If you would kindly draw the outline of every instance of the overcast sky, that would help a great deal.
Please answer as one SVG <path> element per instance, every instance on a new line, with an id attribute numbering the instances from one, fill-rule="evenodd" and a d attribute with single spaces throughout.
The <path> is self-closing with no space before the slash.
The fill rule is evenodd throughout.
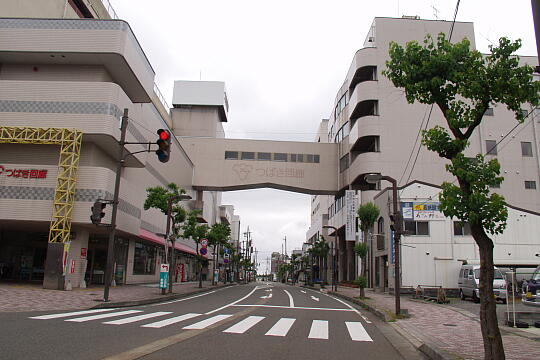
<path id="1" fill-rule="evenodd" d="M 355 51 L 361 48 L 374 17 L 400 17 L 404 15 L 418 15 L 424 19 L 453 20 L 457 0 L 380 0 L 376 1 L 256 0 L 237 1 L 233 0 L 110 0 L 119 17 L 129 22 L 156 73 L 156 83 L 170 104 L 174 80 L 216 80 L 225 82 L 230 106 L 229 121 L 225 126 L 227 137 L 283 140 L 312 141 L 320 119 L 329 117 L 337 91 L 343 82 Z M 255 246 L 259 251 L 260 272 L 266 272 L 266 257 L 273 251 L 281 251 L 282 241 L 286 235 L 288 253 L 302 245 L 310 222 L 310 196 L 268 189 L 224 193 L 223 203 L 235 205 L 235 212 L 241 217 L 242 233 L 249 224 Z M 457 20 L 474 22 L 477 48 L 483 52 L 488 52 L 488 45 L 502 36 L 523 40 L 521 55 L 536 55 L 530 0 L 462 0 L 459 7 Z"/>

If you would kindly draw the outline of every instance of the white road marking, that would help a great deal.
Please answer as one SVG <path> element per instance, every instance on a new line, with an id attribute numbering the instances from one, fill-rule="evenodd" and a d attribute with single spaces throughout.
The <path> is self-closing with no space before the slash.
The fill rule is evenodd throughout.
<path id="1" fill-rule="evenodd" d="M 116 308 L 113 308 L 109 309 L 99 309 L 80 311 L 64 313 L 45 315 L 30 317 L 30 319 L 51 319 L 81 315 L 93 313 L 106 312 L 110 311 L 117 310 Z"/>
<path id="2" fill-rule="evenodd" d="M 168 304 L 185 301 L 195 298 L 211 294 L 221 290 L 223 289 L 218 289 L 216 290 L 215 290 L 201 294 L 196 295 L 189 297 L 171 301 L 154 304 L 148 305 L 151 306 L 156 306 Z"/>
<path id="3" fill-rule="evenodd" d="M 159 328 L 163 327 L 176 323 L 196 317 L 201 315 L 202 314 L 194 313 L 190 313 L 167 319 L 144 325 L 140 327 Z"/>
<path id="4" fill-rule="evenodd" d="M 296 319 L 292 318 L 282 318 L 264 335 L 273 336 L 286 336 L 288 332 L 294 323 Z"/>
<path id="5" fill-rule="evenodd" d="M 339 308 L 330 308 L 308 307 L 296 307 L 284 306 L 272 305 L 252 304 L 238 304 L 232 306 L 237 307 L 266 307 L 273 308 L 294 309 L 315 310 L 320 310 L 339 311 L 350 312 L 355 310 Z"/>
<path id="6" fill-rule="evenodd" d="M 242 301 L 252 295 L 255 291 L 259 289 L 259 287 L 257 286 L 255 286 L 252 291 L 251 290 L 248 294 L 241 298 L 231 303 L 205 313 L 207 315 L 217 312 L 226 308 L 234 305 L 241 301 Z"/>
<path id="7" fill-rule="evenodd" d="M 262 299 L 272 298 L 272 293 L 271 293 L 268 295 L 259 297 Z"/>
<path id="8" fill-rule="evenodd" d="M 194 324 L 183 327 L 183 329 L 190 330 L 198 330 L 203 329 L 207 327 L 225 319 L 232 316 L 233 315 L 216 315 L 216 316 L 203 320 Z"/>
<path id="9" fill-rule="evenodd" d="M 366 341 L 370 342 L 374 341 L 372 339 L 367 332 L 360 322 L 345 322 L 346 325 L 352 340 L 355 341 Z"/>
<path id="10" fill-rule="evenodd" d="M 290 306 L 288 306 L 292 308 L 296 307 L 294 305 L 294 301 L 292 295 L 286 290 L 283 291 L 288 295 L 290 302 Z"/>
<path id="11" fill-rule="evenodd" d="M 313 320 L 312 324 L 308 338 L 317 339 L 328 339 L 328 321 L 322 320 Z"/>
<path id="12" fill-rule="evenodd" d="M 250 316 L 225 330 L 222 332 L 229 333 L 234 333 L 241 334 L 245 332 L 262 320 L 266 317 L 260 316 Z"/>
<path id="13" fill-rule="evenodd" d="M 264 290 L 267 292 L 272 292 L 272 289 L 266 289 L 268 290 Z"/>
<path id="14" fill-rule="evenodd" d="M 311 299 L 315 301 L 319 302 L 319 298 L 315 297 L 316 296 L 311 296 Z"/>
<path id="15" fill-rule="evenodd" d="M 306 291 L 302 290 L 301 289 L 301 293 L 307 294 L 306 293 Z"/>
<path id="16" fill-rule="evenodd" d="M 371 324 L 371 321 L 366 317 L 359 311 L 350 305 L 340 299 L 339 299 L 327 294 L 324 294 L 327 296 L 339 302 L 340 302 L 348 307 L 353 311 L 357 313 L 366 323 Z"/>
<path id="17" fill-rule="evenodd" d="M 135 313 L 142 312 L 142 310 L 125 310 L 127 311 L 122 311 L 114 313 L 101 314 L 97 315 L 90 316 L 65 320 L 65 321 L 76 322 L 84 322 L 93 320 L 97 320 L 110 317 L 114 317 L 118 316 L 131 314 Z"/>
<path id="18" fill-rule="evenodd" d="M 152 313 L 134 316 L 122 319 L 104 322 L 104 324 L 119 325 L 136 322 L 139 321 L 147 319 L 161 316 L 169 314 L 171 314 L 171 312 L 156 312 Z"/>

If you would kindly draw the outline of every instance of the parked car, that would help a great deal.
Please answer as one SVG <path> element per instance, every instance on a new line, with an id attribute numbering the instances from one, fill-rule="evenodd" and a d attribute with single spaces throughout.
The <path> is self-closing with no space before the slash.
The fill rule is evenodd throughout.
<path id="1" fill-rule="evenodd" d="M 533 298 L 540 299 L 540 264 L 535 270 L 530 279 L 528 280 L 524 280 L 522 287 L 523 292 L 525 293 L 527 298 Z"/>
<path id="2" fill-rule="evenodd" d="M 472 298 L 474 302 L 478 303 L 480 301 L 479 290 L 480 265 L 462 265 L 459 275 L 458 283 L 460 294 L 460 298 L 463 300 L 468 297 Z M 503 275 L 499 269 L 495 267 L 493 286 L 496 299 L 506 303 L 506 282 Z"/>

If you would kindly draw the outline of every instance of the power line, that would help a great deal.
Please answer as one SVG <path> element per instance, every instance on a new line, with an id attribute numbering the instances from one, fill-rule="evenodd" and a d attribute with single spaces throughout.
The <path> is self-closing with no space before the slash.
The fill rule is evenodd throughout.
<path id="1" fill-rule="evenodd" d="M 451 40 L 454 28 L 460 3 L 460 0 L 457 0 L 454 16 L 451 26 L 448 41 L 450 42 Z M 419 146 L 417 151 L 416 153 L 415 160 L 412 167 L 406 182 L 404 183 L 408 183 L 413 172 L 422 146 Z M 431 104 L 430 109 L 430 110 L 424 130 L 427 129 L 428 124 L 429 126 L 430 119 L 434 105 L 435 104 Z M 421 130 L 419 129 L 417 136 L 417 138 L 419 137 Z M 412 151 L 414 152 L 414 145 Z M 406 167 L 405 170 L 406 172 Z"/>

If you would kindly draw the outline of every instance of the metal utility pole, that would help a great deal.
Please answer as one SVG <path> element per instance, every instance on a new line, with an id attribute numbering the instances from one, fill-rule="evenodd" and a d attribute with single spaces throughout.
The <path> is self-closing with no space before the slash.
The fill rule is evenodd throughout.
<path id="1" fill-rule="evenodd" d="M 285 255 L 287 258 L 287 240 L 285 235 L 284 237 Z"/>
<path id="2" fill-rule="evenodd" d="M 536 42 L 537 49 L 538 59 L 540 59 L 540 0 L 531 0 L 532 9 L 535 32 Z M 539 67 L 538 65 L 535 72 L 539 72 L 540 65 Z"/>
<path id="3" fill-rule="evenodd" d="M 128 120 L 128 109 L 126 108 L 121 120 L 121 138 L 120 136 L 118 155 L 119 159 L 117 165 L 112 208 L 111 220 L 108 244 L 107 260 L 104 283 L 104 302 L 109 302 L 109 288 L 111 284 L 113 276 L 114 258 L 114 246 L 117 214 L 118 206 L 119 192 L 121 177 L 121 171 L 125 161 L 124 158 L 124 149 Z"/>

